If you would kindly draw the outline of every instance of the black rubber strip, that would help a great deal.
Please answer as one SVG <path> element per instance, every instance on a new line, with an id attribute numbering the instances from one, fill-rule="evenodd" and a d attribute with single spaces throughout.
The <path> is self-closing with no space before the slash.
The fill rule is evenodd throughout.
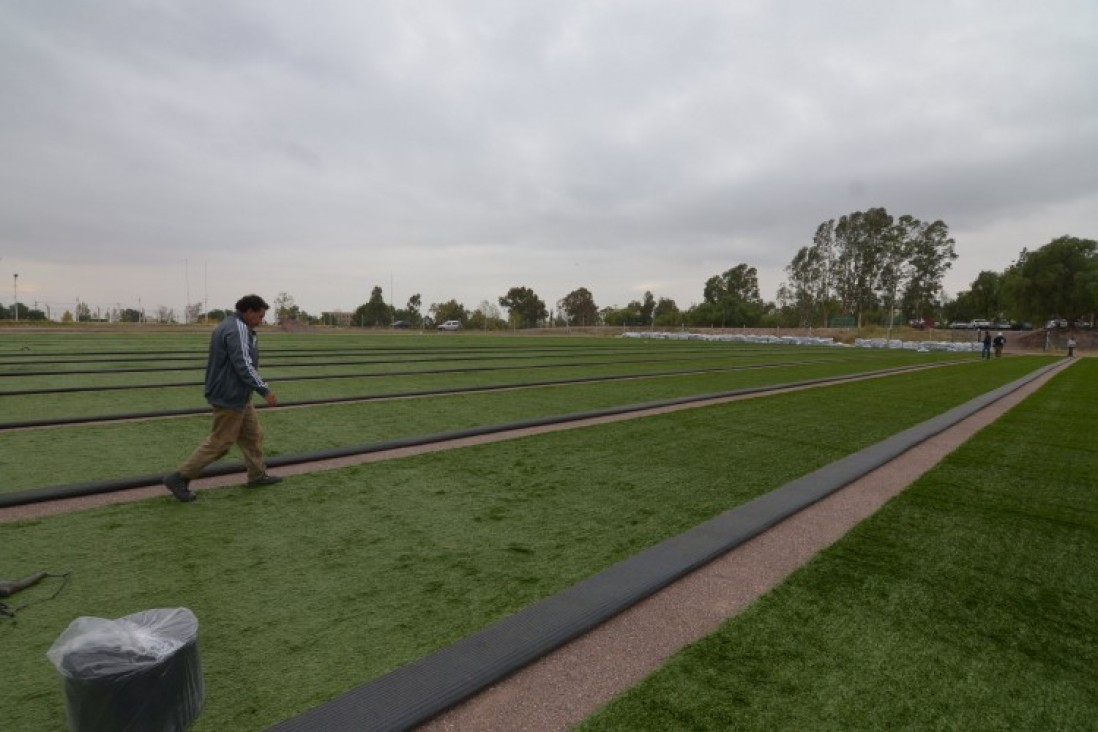
<path id="1" fill-rule="evenodd" d="M 840 363 L 848 359 L 836 360 L 815 359 L 803 361 L 776 361 L 719 367 L 698 368 L 673 371 L 640 371 L 636 373 L 606 374 L 599 376 L 578 376 L 568 379 L 552 379 L 537 381 L 522 381 L 461 386 L 402 392 L 387 392 L 342 396 L 331 396 L 321 399 L 301 399 L 295 402 L 280 402 L 278 408 L 282 408 L 379 401 L 417 396 L 433 396 L 501 391 L 538 386 L 563 386 L 613 381 L 627 381 L 639 379 L 657 379 L 663 376 L 682 376 L 709 373 L 723 373 L 815 365 L 822 363 Z M 0 423 L 0 431 L 85 424 L 97 421 L 120 421 L 205 414 L 211 411 L 209 406 L 140 412 L 120 413 L 106 415 L 90 415 L 79 417 L 58 417 L 50 419 L 24 419 Z M 301 376 L 278 381 L 292 381 L 364 378 L 371 376 L 411 376 L 442 373 L 461 370 L 393 372 L 381 374 L 342 374 L 323 376 Z M 89 390 L 82 388 L 73 391 L 121 391 L 144 386 L 102 386 Z M 189 384 L 162 384 L 157 387 L 178 386 L 202 386 L 202 381 Z M 582 364 L 558 364 L 547 367 L 531 367 L 531 369 L 557 368 L 561 365 L 586 365 Z M 502 367 L 496 370 L 527 369 L 524 367 Z M 62 389 L 49 392 L 53 394 L 71 391 Z M 497 369 L 472 369 L 479 372 Z M 945 365 L 942 363 L 928 363 L 922 365 Z M 21 397 L 32 392 L 21 392 Z M 8 395 L 0 391 L 0 397 Z"/>
<path id="2" fill-rule="evenodd" d="M 595 627 L 694 570 L 702 566 L 1035 379 L 1064 364 L 1052 364 L 803 477 L 639 553 L 559 593 L 534 604 L 428 656 L 356 688 L 324 704 L 269 728 L 274 732 L 326 732 L 409 729 L 428 720 Z"/>
<path id="3" fill-rule="evenodd" d="M 543 386 L 563 386 L 613 381 L 627 381 L 637 379 L 657 379 L 665 376 L 742 371 L 810 365 L 827 362 L 822 360 L 761 363 L 680 371 L 652 371 L 629 374 L 610 374 L 569 379 L 553 379 L 542 381 L 522 381 L 470 386 L 454 386 L 413 391 L 326 397 L 322 399 L 300 399 L 294 402 L 280 402 L 276 409 L 318 406 L 326 404 L 350 404 L 358 402 L 373 402 L 422 396 L 438 396 L 500 391 Z M 0 423 L 0 431 L 81 425 L 163 417 L 185 417 L 211 413 L 208 406 L 174 409 L 159 409 L 154 412 L 137 412 L 44 419 L 24 419 Z M 907 367 L 866 372 L 861 375 L 877 375 L 898 371 L 958 364 L 962 361 L 940 361 Z M 258 406 L 262 409 L 269 409 L 273 407 Z"/>
<path id="4" fill-rule="evenodd" d="M 556 363 L 489 365 L 376 372 L 365 372 L 287 376 L 275 376 L 268 379 L 273 382 L 332 380 L 360 378 L 365 379 L 372 378 L 476 373 L 494 371 L 513 371 L 598 366 L 609 366 L 674 362 L 685 360 L 675 357 L 624 360 L 584 361 Z M 0 396 L 21 396 L 50 394 L 192 387 L 204 385 L 204 381 L 65 387 L 50 387 L 0 391 Z M 686 360 L 693 361 L 727 360 L 727 355 L 709 355 Z M 322 365 L 338 366 L 367 364 L 374 365 L 390 362 L 372 361 L 368 362 L 343 362 Z M 850 360 L 846 359 L 807 359 L 802 361 L 789 361 L 788 365 L 822 362 L 826 360 Z M 84 374 L 101 375 L 109 372 L 70 372 Z M 447 361 L 456 359 L 439 359 Z M 402 361 L 393 363 L 408 363 Z"/>
<path id="5" fill-rule="evenodd" d="M 413 436 L 380 442 L 348 446 L 304 453 L 276 456 L 267 459 L 268 468 L 346 457 L 503 432 L 636 412 L 651 409 L 781 390 L 835 383 L 926 368 L 927 363 L 878 371 L 853 374 L 676 398 L 531 419 L 508 423 L 470 428 L 447 432 Z M 47 487 L 0 494 L 0 509 L 17 506 L 83 496 L 114 492 L 160 484 L 162 475 L 141 475 L 101 481 Z M 200 477 L 211 477 L 239 473 L 246 470 L 241 462 L 228 463 L 216 463 L 203 470 Z M 954 365 L 961 362 L 946 362 L 938 365 Z"/>
<path id="6" fill-rule="evenodd" d="M 303 349 L 263 347 L 263 353 L 269 355 L 309 355 L 314 356 L 372 354 L 437 354 L 443 351 L 450 353 L 481 353 L 518 352 L 537 353 L 559 351 L 612 351 L 623 352 L 639 347 L 644 344 L 624 345 L 625 341 L 616 344 L 598 345 L 541 344 L 535 347 L 521 346 L 510 346 L 503 348 L 488 346 L 448 346 L 444 349 L 437 348 L 371 347 L 359 348 Z M 152 351 L 148 350 L 114 351 L 78 351 L 43 353 L 37 352 L 10 353 L 0 356 L 0 365 L 19 363 L 75 363 L 120 361 L 125 359 L 89 359 L 88 356 L 111 356 L 152 357 L 171 360 L 171 356 L 193 357 L 205 360 L 207 353 L 207 348 L 190 350 Z M 79 356 L 79 359 L 59 360 L 57 356 Z"/>
<path id="7" fill-rule="evenodd" d="M 535 358 L 562 358 L 586 355 L 582 353 L 533 353 L 511 352 L 506 354 L 480 353 L 472 355 L 451 352 L 443 354 L 437 351 L 427 353 L 431 358 L 373 358 L 362 360 L 344 360 L 319 363 L 315 361 L 279 361 L 265 358 L 263 365 L 264 371 L 281 368 L 314 368 L 318 366 L 367 365 L 467 361 L 528 360 Z M 87 375 L 97 376 L 122 374 L 190 371 L 203 372 L 207 361 L 203 358 L 190 365 L 183 365 L 97 369 L 81 369 L 7 372 L 0 370 L 0 377 L 7 378 Z M 682 360 L 684 355 L 706 353 L 705 359 L 727 358 L 729 353 L 713 355 L 713 349 L 695 349 L 673 353 L 668 351 L 663 358 L 648 357 L 646 361 Z M 622 350 L 595 354 L 601 356 L 618 354 L 627 355 L 637 354 L 636 350 Z M 755 355 L 756 351 L 741 350 L 733 354 L 737 357 Z M 80 363 L 105 363 L 101 361 L 81 361 Z M 183 359 L 147 359 L 178 361 Z M 396 354 L 404 356 L 413 354 Z"/>

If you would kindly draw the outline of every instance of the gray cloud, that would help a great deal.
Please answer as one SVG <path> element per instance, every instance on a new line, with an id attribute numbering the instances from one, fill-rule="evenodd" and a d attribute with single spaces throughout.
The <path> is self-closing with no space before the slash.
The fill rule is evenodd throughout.
<path id="1" fill-rule="evenodd" d="M 183 304 L 182 274 L 201 277 L 213 303 L 231 303 L 243 290 L 290 293 L 308 311 L 357 306 L 377 284 L 399 302 L 418 291 L 427 303 L 455 298 L 471 307 L 525 284 L 551 303 L 582 284 L 600 305 L 623 304 L 648 289 L 686 305 L 699 300 L 705 279 L 744 260 L 759 268 L 765 296 L 772 297 L 787 263 L 823 220 L 877 205 L 950 224 L 961 256 L 948 283 L 955 292 L 980 270 L 1008 265 L 1022 247 L 1037 247 L 1063 233 L 1098 238 L 1098 172 L 1091 162 L 1098 138 L 1098 51 L 1088 36 L 1098 24 L 1098 7 L 1084 0 L 1029 2 L 827 3 L 667 2 L 374 2 L 76 3 L 10 2 L 0 32 L 1 153 L 0 279 L 19 271 L 21 298 L 67 303 L 75 291 L 88 301 Z"/>

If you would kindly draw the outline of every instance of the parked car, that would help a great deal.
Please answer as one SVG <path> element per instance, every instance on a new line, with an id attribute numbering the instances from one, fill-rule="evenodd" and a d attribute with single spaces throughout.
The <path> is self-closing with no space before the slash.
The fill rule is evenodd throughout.
<path id="1" fill-rule="evenodd" d="M 395 329 L 407 329 L 412 327 L 409 321 L 402 320 L 398 320 L 393 322 L 391 327 Z"/>
<path id="2" fill-rule="evenodd" d="M 989 320 L 983 319 L 974 319 L 970 321 L 968 326 L 970 329 L 985 330 L 992 328 L 992 324 Z"/>
<path id="3" fill-rule="evenodd" d="M 456 331 L 462 328 L 461 322 L 458 320 L 449 320 L 442 323 L 437 326 L 439 330 L 450 331 Z"/>

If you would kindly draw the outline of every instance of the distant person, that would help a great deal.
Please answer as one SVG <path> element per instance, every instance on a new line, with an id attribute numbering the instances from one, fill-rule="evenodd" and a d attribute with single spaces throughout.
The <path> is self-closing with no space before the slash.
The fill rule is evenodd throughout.
<path id="1" fill-rule="evenodd" d="M 189 487 L 189 482 L 199 476 L 203 468 L 224 456 L 234 443 L 240 448 L 247 468 L 247 485 L 251 487 L 271 485 L 281 482 L 282 478 L 267 474 L 262 448 L 264 436 L 252 398 L 253 392 L 260 394 L 271 408 L 279 403 L 276 395 L 258 373 L 258 356 L 256 327 L 262 322 L 269 307 L 261 297 L 253 294 L 243 297 L 236 303 L 235 312 L 228 315 L 214 330 L 211 336 L 205 380 L 205 397 L 213 408 L 213 426 L 209 436 L 176 471 L 164 477 L 163 482 L 178 500 L 185 502 L 193 501 L 197 496 Z"/>
<path id="2" fill-rule="evenodd" d="M 998 332 L 992 342 L 994 349 L 996 359 L 997 358 L 1001 357 L 1006 340 L 1002 332 Z"/>
<path id="3" fill-rule="evenodd" d="M 982 359 L 990 360 L 991 352 L 992 338 L 989 331 L 984 331 L 984 335 L 982 341 Z"/>
<path id="4" fill-rule="evenodd" d="M 1073 334 L 1068 339 L 1067 344 L 1067 348 L 1068 352 L 1067 354 L 1069 358 L 1074 357 L 1074 351 L 1077 345 L 1077 342 Z"/>

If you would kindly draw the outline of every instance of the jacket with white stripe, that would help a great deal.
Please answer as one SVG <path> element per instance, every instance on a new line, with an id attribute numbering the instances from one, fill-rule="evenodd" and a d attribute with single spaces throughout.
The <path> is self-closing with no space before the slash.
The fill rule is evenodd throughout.
<path id="1" fill-rule="evenodd" d="M 212 332 L 205 381 L 205 396 L 209 404 L 240 411 L 249 403 L 253 391 L 265 396 L 271 390 L 258 372 L 258 339 L 256 333 L 235 313 L 231 313 Z"/>

